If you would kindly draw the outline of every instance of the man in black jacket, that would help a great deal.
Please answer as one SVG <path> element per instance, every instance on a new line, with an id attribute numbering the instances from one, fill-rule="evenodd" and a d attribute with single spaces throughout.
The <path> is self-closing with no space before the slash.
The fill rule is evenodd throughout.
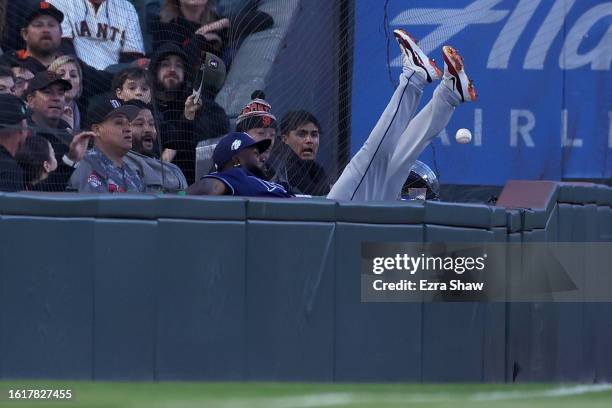
<path id="1" fill-rule="evenodd" d="M 11 192 L 20 191 L 24 189 L 24 177 L 22 169 L 14 158 L 16 153 L 29 135 L 26 119 L 27 115 L 24 103 L 14 95 L 2 94 L 0 97 L 0 191 Z"/>
<path id="2" fill-rule="evenodd" d="M 274 170 L 272 181 L 287 186 L 295 193 L 321 196 L 329 193 L 330 187 L 329 179 L 323 167 L 315 161 L 319 147 L 321 127 L 316 117 L 308 111 L 292 111 L 285 114 L 281 121 L 281 143 L 277 143 L 271 154 L 269 164 Z"/>
<path id="3" fill-rule="evenodd" d="M 59 168 L 40 184 L 40 188 L 44 191 L 64 191 L 72 173 L 85 153 L 88 141 L 91 136 L 91 132 L 83 132 L 73 137 L 69 125 L 61 119 L 62 114 L 65 104 L 65 92 L 72 88 L 71 84 L 54 73 L 48 71 L 44 71 L 36 74 L 30 82 L 26 96 L 26 101 L 30 111 L 28 122 L 36 134 L 40 135 L 49 141 L 55 152 Z"/>
<path id="4" fill-rule="evenodd" d="M 175 163 L 184 173 L 189 183 L 194 182 L 195 172 L 195 148 L 198 142 L 202 140 L 218 137 L 225 134 L 229 131 L 229 121 L 223 109 L 213 101 L 212 94 L 203 92 L 201 102 L 202 106 L 198 110 L 194 120 L 189 120 L 184 116 L 187 98 L 191 94 L 190 77 L 192 73 L 188 70 L 187 56 L 181 48 L 172 43 L 165 43 L 157 51 L 151 62 L 149 69 L 155 81 L 154 107 L 161 120 L 161 141 L 163 149 L 171 149 L 164 152 L 162 157 L 166 160 Z"/>

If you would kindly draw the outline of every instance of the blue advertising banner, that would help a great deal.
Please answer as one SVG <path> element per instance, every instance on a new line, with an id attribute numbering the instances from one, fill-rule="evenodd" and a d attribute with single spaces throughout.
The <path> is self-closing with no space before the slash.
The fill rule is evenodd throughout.
<path id="1" fill-rule="evenodd" d="M 448 126 L 423 153 L 420 158 L 434 169 L 443 183 L 501 185 L 512 179 L 612 178 L 612 1 L 598 0 L 356 0 L 352 122 L 352 153 L 356 152 L 365 140 L 384 109 L 397 83 L 401 68 L 401 56 L 392 33 L 395 28 L 403 28 L 420 40 L 421 47 L 442 66 L 441 47 L 446 44 L 453 45 L 464 56 L 467 74 L 474 80 L 480 98 L 476 102 L 458 107 Z M 469 128 L 474 136 L 470 144 L 457 144 L 454 133 L 461 128 Z M 423 96 L 422 106 L 431 98 L 434 86 L 429 86 Z"/>

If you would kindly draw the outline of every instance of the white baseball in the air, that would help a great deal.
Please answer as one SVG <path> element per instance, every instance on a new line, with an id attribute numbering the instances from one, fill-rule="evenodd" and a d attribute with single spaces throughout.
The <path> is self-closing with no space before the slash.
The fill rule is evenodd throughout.
<path id="1" fill-rule="evenodd" d="M 457 142 L 461 144 L 465 144 L 470 143 L 472 139 L 472 136 L 471 131 L 465 128 L 460 128 L 456 133 L 455 138 Z"/>

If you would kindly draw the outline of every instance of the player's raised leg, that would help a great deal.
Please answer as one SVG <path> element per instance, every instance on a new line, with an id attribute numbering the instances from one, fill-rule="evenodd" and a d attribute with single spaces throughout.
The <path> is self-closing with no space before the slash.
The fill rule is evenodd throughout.
<path id="1" fill-rule="evenodd" d="M 415 40 L 404 30 L 395 30 L 394 34 L 403 54 L 404 65 L 399 84 L 385 110 L 363 146 L 350 161 L 333 187 L 327 197 L 331 199 L 342 200 L 378 200 L 376 186 L 385 181 L 389 160 L 395 149 L 399 138 L 412 118 L 419 103 L 425 85 L 440 77 L 441 73 L 434 61 L 428 58 L 418 46 Z"/>
<path id="2" fill-rule="evenodd" d="M 443 79 L 434 92 L 432 99 L 413 119 L 405 130 L 398 143 L 395 151 L 390 160 L 388 171 L 388 178 L 385 185 L 381 187 L 383 199 L 388 200 L 393 200 L 397 198 L 414 162 L 426 147 L 447 125 L 456 107 L 462 103 L 475 101 L 477 97 L 475 88 L 465 72 L 463 58 L 455 49 L 449 46 L 443 46 L 444 75 Z"/>

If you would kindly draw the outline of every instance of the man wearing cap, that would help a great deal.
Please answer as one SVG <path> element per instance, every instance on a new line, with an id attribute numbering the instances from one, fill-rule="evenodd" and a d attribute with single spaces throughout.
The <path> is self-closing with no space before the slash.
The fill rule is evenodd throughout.
<path id="1" fill-rule="evenodd" d="M 29 131 L 26 120 L 27 116 L 25 104 L 20 99 L 13 95 L 5 94 L 0 94 L 0 191 L 9 192 L 20 191 L 24 189 L 24 175 L 22 169 L 14 158 L 16 153 L 29 135 Z"/>
<path id="2" fill-rule="evenodd" d="M 207 175 L 190 187 L 187 192 L 192 195 L 226 195 L 272 197 L 286 198 L 293 197 L 283 186 L 264 180 L 260 165 L 259 155 L 267 150 L 270 146 L 270 139 L 265 139 L 257 142 L 247 134 L 242 132 L 235 132 L 227 135 L 221 139 L 215 148 L 213 155 L 213 160 L 218 171 Z"/>
<path id="3" fill-rule="evenodd" d="M 65 92 L 71 89 L 71 84 L 54 73 L 47 71 L 43 71 L 36 74 L 29 83 L 26 98 L 27 105 L 30 111 L 28 123 L 35 133 L 49 141 L 55 152 L 59 168 L 38 186 L 44 191 L 64 191 L 68 180 L 78 162 L 83 156 L 91 133 L 83 132 L 73 137 L 68 124 L 61 119 L 62 114 L 65 104 Z"/>
<path id="4" fill-rule="evenodd" d="M 210 94 L 209 90 L 204 90 L 202 97 L 202 105 L 194 116 L 189 118 L 185 117 L 185 107 L 187 99 L 191 92 L 189 84 L 190 77 L 188 57 L 180 47 L 173 43 L 164 43 L 157 51 L 151 62 L 149 69 L 155 81 L 155 89 L 154 102 L 156 110 L 161 116 L 161 144 L 164 149 L 171 149 L 176 152 L 165 152 L 164 159 L 171 161 L 180 167 L 189 182 L 193 183 L 195 176 L 195 147 L 200 140 L 216 138 L 229 132 L 229 121 L 225 112 L 214 100 L 214 95 Z"/>
<path id="5" fill-rule="evenodd" d="M 132 147 L 131 123 L 138 115 L 140 109 L 132 105 L 122 105 L 119 100 L 98 98 L 90 103 L 88 115 L 90 127 L 94 135 L 94 147 L 87 152 L 70 179 L 68 190 L 73 191 L 92 193 L 106 193 L 145 192 L 145 186 L 139 176 L 123 160 Z"/>
<path id="6" fill-rule="evenodd" d="M 25 49 L 3 54 L 0 58 L 0 63 L 12 66 L 18 65 L 33 73 L 44 71 L 58 57 L 65 54 L 77 55 L 71 42 L 62 41 L 62 30 L 61 25 L 64 20 L 64 14 L 49 2 L 43 1 L 38 1 L 32 6 L 26 3 L 23 7 L 25 11 L 24 25 L 21 29 L 20 33 L 25 43 Z M 112 74 L 97 70 L 81 62 L 83 73 L 83 97 L 86 98 L 91 95 L 104 92 L 109 89 L 112 79 Z"/>

